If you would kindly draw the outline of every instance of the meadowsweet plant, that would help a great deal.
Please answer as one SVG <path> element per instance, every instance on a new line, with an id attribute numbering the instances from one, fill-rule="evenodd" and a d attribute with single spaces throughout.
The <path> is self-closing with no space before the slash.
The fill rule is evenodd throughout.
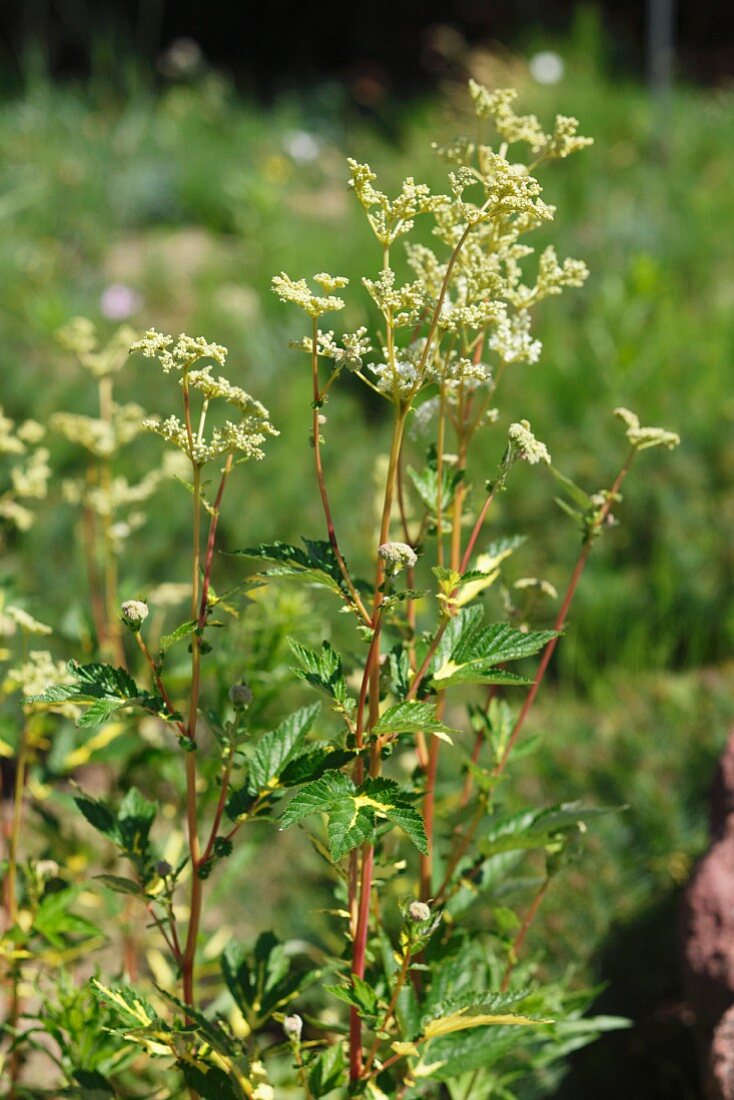
<path id="1" fill-rule="evenodd" d="M 25 693 L 27 713 L 46 727 L 55 714 L 87 731 L 117 723 L 157 754 L 165 781 L 148 767 L 121 771 L 120 790 L 99 798 L 77 788 L 73 801 L 109 851 L 98 889 L 120 895 L 148 924 L 125 938 L 122 966 L 100 950 L 91 984 L 73 994 L 63 973 L 55 985 L 39 975 L 23 1028 L 17 1007 L 5 1026 L 14 1062 L 10 1095 L 24 1095 L 22 1045 L 39 1029 L 67 1095 L 168 1096 L 224 1100 L 361 1096 L 383 1098 L 516 1096 L 529 1078 L 539 1091 L 568 1053 L 611 1024 L 582 1018 L 591 996 L 544 977 L 526 941 L 541 902 L 599 808 L 576 803 L 509 810 L 516 761 L 533 747 L 524 730 L 592 548 L 619 511 L 622 484 L 640 450 L 677 445 L 675 433 L 641 426 L 636 414 L 621 408 L 620 465 L 608 488 L 588 494 L 556 469 L 541 426 L 501 407 L 506 370 L 530 371 L 541 356 L 535 306 L 585 282 L 587 268 L 547 247 L 537 257 L 527 239 L 554 216 L 536 175 L 590 144 L 574 119 L 559 116 L 548 133 L 535 117 L 515 114 L 515 93 L 471 84 L 475 136 L 435 150 L 449 166 L 444 194 L 408 178 L 391 199 L 370 166 L 349 160 L 350 187 L 375 236 L 360 288 L 330 273 L 275 275 L 272 290 L 304 319 L 291 368 L 311 373 L 309 457 L 325 525 L 295 546 L 281 541 L 239 549 L 243 575 L 235 592 L 218 592 L 219 517 L 225 500 L 247 501 L 247 468 L 236 482 L 235 467 L 262 458 L 276 433 L 265 407 L 225 376 L 226 349 L 203 338 L 169 337 L 153 329 L 131 344 L 137 360 L 157 360 L 175 396 L 174 411 L 142 423 L 185 462 L 191 517 L 189 613 L 162 634 L 153 596 L 120 588 L 114 661 L 76 662 Z M 359 384 L 373 392 L 391 423 L 390 445 L 381 460 L 380 513 L 365 554 L 371 575 L 352 572 L 354 516 L 334 516 L 328 489 L 340 456 L 330 432 L 329 405 Z M 542 610 L 559 595 L 543 578 L 522 578 L 511 588 L 502 577 L 523 539 L 492 531 L 498 497 L 509 515 L 521 465 L 551 485 L 581 540 L 578 559 L 556 611 Z M 214 951 L 219 912 L 209 905 L 212 882 L 222 885 L 233 909 L 244 911 L 276 867 L 283 867 L 294 910 L 302 903 L 303 869 L 318 865 L 331 895 L 321 944 L 278 940 L 272 926 Z M 290 687 L 301 692 L 296 710 L 285 709 L 283 660 L 264 676 L 267 647 L 257 648 L 254 608 L 276 604 L 283 581 L 324 592 L 340 615 L 331 622 L 326 602 L 295 604 L 303 616 L 290 642 Z M 244 872 L 230 857 L 252 822 L 271 823 L 258 860 Z M 472 444 L 480 432 L 492 433 L 496 459 L 477 484 L 470 481 Z M 22 927 L 15 908 L 4 942 L 27 947 L 33 918 Z M 348 304 L 364 324 L 343 333 L 335 320 Z M 234 647 L 227 639 L 244 590 L 250 592 Z M 100 1040 L 92 1053 L 79 1045 L 79 1021 Z M 28 869 L 24 904 L 46 894 Z M 286 843 L 291 865 L 267 857 Z M 74 930 L 66 924 L 55 932 L 64 945 Z M 369 512 L 371 489 L 354 512 Z"/>

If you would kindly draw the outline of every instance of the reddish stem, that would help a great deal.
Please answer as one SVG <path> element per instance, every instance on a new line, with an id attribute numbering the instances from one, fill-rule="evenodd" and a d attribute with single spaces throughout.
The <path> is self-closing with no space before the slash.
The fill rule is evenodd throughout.
<path id="1" fill-rule="evenodd" d="M 528 932 L 533 922 L 542 901 L 550 885 L 551 879 L 547 877 L 536 894 L 527 912 L 513 944 L 510 957 L 501 982 L 500 991 L 504 993 L 508 990 L 512 973 L 519 960 L 519 954 L 524 944 Z"/>
<path id="2" fill-rule="evenodd" d="M 480 512 L 471 534 L 469 541 L 458 571 L 463 574 L 467 569 L 471 556 L 480 533 L 485 519 L 494 497 L 494 490 L 488 495 Z"/>
<path id="3" fill-rule="evenodd" d="M 594 535 L 605 522 L 621 486 L 628 472 L 635 453 L 633 448 L 618 474 L 593 525 L 588 531 L 565 594 L 563 602 L 553 627 L 557 634 L 547 644 L 544 650 L 532 685 L 524 702 L 494 774 L 497 778 L 503 773 L 510 755 L 534 702 L 566 621 L 569 609 L 592 548 Z"/>

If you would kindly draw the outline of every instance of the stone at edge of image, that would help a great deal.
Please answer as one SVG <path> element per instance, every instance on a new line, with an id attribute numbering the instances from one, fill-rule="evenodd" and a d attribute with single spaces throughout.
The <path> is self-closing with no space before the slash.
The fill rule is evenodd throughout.
<path id="1" fill-rule="evenodd" d="M 732 731 L 717 767 L 712 787 L 710 809 L 711 845 L 695 868 L 684 894 L 680 917 L 680 940 L 685 994 L 695 1014 L 697 1039 L 705 1100 L 734 1100 L 734 731 Z"/>

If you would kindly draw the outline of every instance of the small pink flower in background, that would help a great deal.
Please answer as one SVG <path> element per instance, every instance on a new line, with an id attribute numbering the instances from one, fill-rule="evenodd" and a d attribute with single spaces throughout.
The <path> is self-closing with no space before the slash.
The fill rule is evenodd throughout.
<path id="1" fill-rule="evenodd" d="M 142 297 L 138 291 L 124 284 L 114 283 L 105 288 L 100 299 L 100 307 L 102 315 L 109 320 L 121 321 L 126 319 L 139 310 L 143 302 Z"/>

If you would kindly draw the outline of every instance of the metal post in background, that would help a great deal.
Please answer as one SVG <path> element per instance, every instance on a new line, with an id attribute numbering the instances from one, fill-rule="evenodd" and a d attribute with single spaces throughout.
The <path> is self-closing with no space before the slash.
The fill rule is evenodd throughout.
<path id="1" fill-rule="evenodd" d="M 675 0 L 647 0 L 647 66 L 648 80 L 653 103 L 653 135 L 659 150 L 665 155 L 667 149 L 670 130 L 670 105 L 674 74 L 675 50 L 674 40 Z"/>

